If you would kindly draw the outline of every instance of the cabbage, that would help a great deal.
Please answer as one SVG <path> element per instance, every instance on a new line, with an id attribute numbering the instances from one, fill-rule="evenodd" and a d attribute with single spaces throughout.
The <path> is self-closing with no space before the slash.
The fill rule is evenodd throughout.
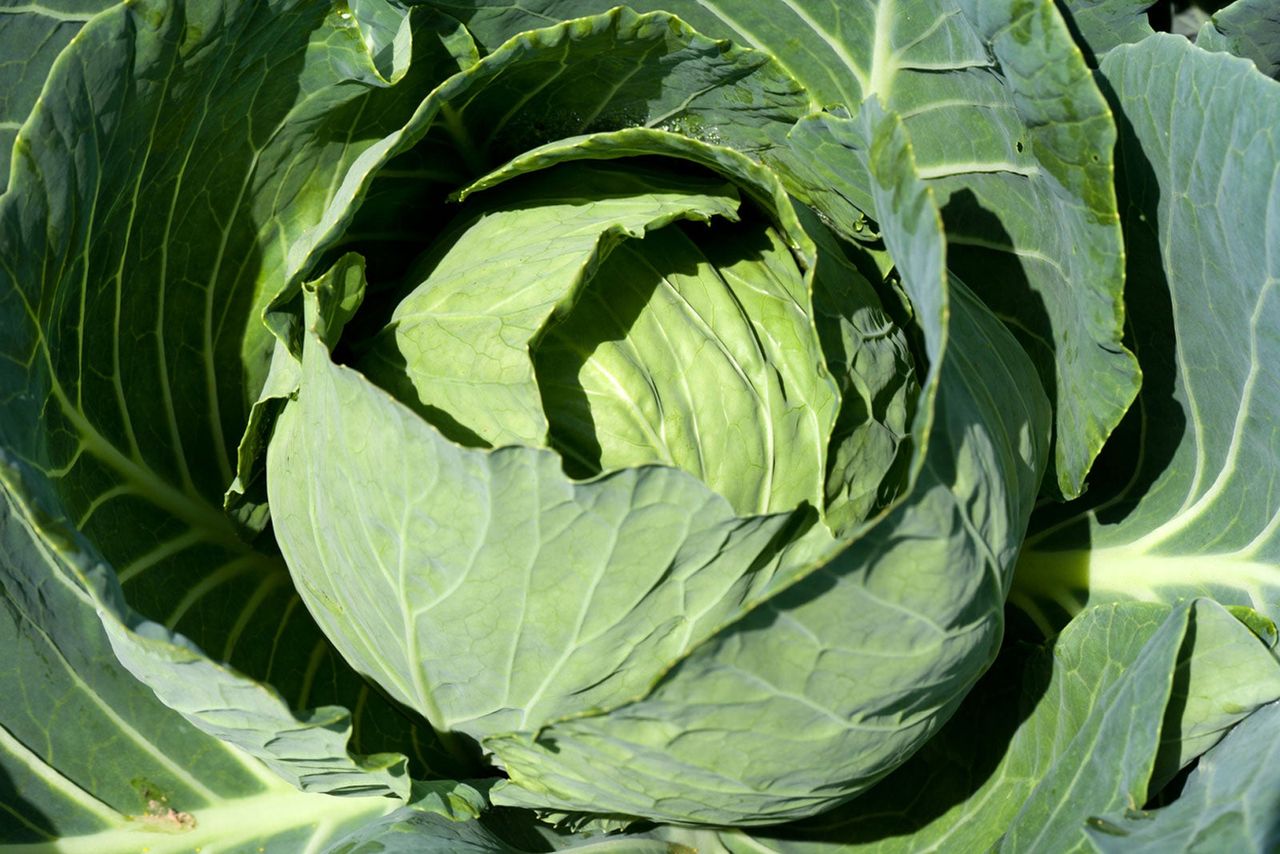
<path id="1" fill-rule="evenodd" d="M 0 629 L 13 652 L 0 673 L 0 842 L 32 850 L 530 851 L 598 845 L 626 850 L 1085 849 L 1199 837 L 1204 845 L 1263 850 L 1275 840 L 1274 763 L 1254 749 L 1277 730 L 1277 462 L 1273 187 L 1280 102 L 1265 40 L 1241 40 L 1255 5 L 1243 0 L 1195 48 L 1120 10 L 1005 2 L 877 4 L 855 10 L 813 1 L 607 3 L 149 0 L 110 5 L 0 9 L 0 40 L 23 74 L 0 85 L 0 132 L 12 157 L 0 217 Z"/>

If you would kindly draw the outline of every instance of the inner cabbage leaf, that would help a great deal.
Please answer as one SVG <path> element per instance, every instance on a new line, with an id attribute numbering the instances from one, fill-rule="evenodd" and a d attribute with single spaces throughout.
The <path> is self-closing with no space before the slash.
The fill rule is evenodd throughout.
<path id="1" fill-rule="evenodd" d="M 776 230 L 757 212 L 739 224 L 737 191 L 720 179 L 642 165 L 578 162 L 538 172 L 472 197 L 457 227 L 416 265 L 426 278 L 404 299 L 359 365 L 365 374 L 410 403 L 453 438 L 468 444 L 556 446 L 576 477 L 644 463 L 662 463 L 686 469 L 729 500 L 739 513 L 791 510 L 803 502 L 820 507 L 827 442 L 839 401 L 808 309 L 810 276 Z M 724 226 L 661 227 L 676 219 L 706 220 L 716 216 Z"/>

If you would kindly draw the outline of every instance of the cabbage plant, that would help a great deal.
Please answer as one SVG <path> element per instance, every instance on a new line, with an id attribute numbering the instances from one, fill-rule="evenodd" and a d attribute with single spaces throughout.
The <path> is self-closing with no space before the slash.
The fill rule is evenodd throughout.
<path id="1" fill-rule="evenodd" d="M 1141 4 L 934 0 L 849 7 L 810 0 L 605 2 L 80 0 L 0 10 L 0 44 L 20 72 L 0 84 L 7 185 L 0 199 L 0 628 L 11 652 L 0 672 L 0 846 L 17 851 L 537 851 L 1168 850 L 1179 847 L 1266 851 L 1280 840 L 1275 753 L 1280 720 L 1277 446 L 1276 151 L 1280 41 L 1270 38 L 1266 4 L 1237 0 L 1190 41 L 1150 31 Z"/>

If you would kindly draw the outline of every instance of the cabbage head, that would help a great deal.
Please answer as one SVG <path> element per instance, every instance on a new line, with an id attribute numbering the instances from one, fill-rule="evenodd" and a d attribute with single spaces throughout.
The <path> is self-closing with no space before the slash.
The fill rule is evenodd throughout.
<path id="1" fill-rule="evenodd" d="M 997 652 L 1009 573 L 1048 454 L 1048 407 L 1032 364 L 1009 333 L 946 269 L 937 206 L 914 169 L 904 130 L 873 101 L 838 125 L 845 166 L 865 188 L 875 220 L 816 195 L 800 202 L 810 163 L 786 151 L 788 131 L 809 107 L 799 87 L 768 57 L 701 37 L 669 14 L 616 11 L 518 35 L 433 90 L 330 228 L 314 278 L 274 299 L 266 316 L 279 335 L 260 426 L 260 469 L 275 538 L 306 606 L 345 659 L 461 751 L 475 750 L 506 775 L 494 803 L 713 824 L 763 824 L 808 815 L 860 792 L 897 765 L 939 727 Z M 399 209 L 379 201 L 379 184 L 395 181 Z"/>

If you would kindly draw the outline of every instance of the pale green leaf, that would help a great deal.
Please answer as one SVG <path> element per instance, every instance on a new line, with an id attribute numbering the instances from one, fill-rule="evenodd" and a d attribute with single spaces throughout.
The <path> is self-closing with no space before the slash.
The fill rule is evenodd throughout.
<path id="1" fill-rule="evenodd" d="M 359 26 L 372 63 L 384 80 L 393 81 L 403 76 L 411 59 L 413 35 L 410 19 L 399 0 L 349 0 L 346 4 L 347 12 Z"/>
<path id="2" fill-rule="evenodd" d="M 546 445 L 548 425 L 531 356 L 532 343 L 554 313 L 567 314 L 616 245 L 683 218 L 708 221 L 713 215 L 737 220 L 738 197 L 732 186 L 708 176 L 691 177 L 645 169 L 570 167 L 524 179 L 517 187 L 484 194 L 457 212 L 449 229 L 415 264 L 407 279 L 417 286 L 397 304 L 389 325 L 374 338 L 359 367 L 365 375 L 432 419 L 430 412 L 442 412 L 454 437 L 473 435 L 472 445 Z"/>
<path id="3" fill-rule="evenodd" d="M 1174 676 L 1173 692 L 1164 717 L 1159 751 L 1149 791 L 1156 792 L 1192 761 L 1219 741 L 1229 730 L 1264 704 L 1280 699 L 1280 664 L 1267 646 L 1238 615 L 1202 600 L 1197 602 Z M 1247 615 L 1257 618 L 1256 611 Z"/>
<path id="4" fill-rule="evenodd" d="M 602 160 L 659 154 L 694 162 L 730 178 L 768 218 L 805 267 L 813 270 L 813 317 L 832 378 L 841 388 L 841 407 L 828 449 L 825 522 L 836 533 L 844 532 L 893 499 L 901 486 L 900 479 L 889 476 L 909 429 L 919 384 L 902 329 L 889 316 L 859 267 L 875 268 L 854 245 L 836 240 L 827 224 L 804 209 L 797 211 L 774 173 L 734 151 L 668 132 L 639 128 L 566 138 L 527 151 L 460 191 L 460 197 L 523 174 L 571 160 Z"/>
<path id="5" fill-rule="evenodd" d="M 340 839 L 324 850 L 323 854 L 519 854 L 520 849 L 509 845 L 480 821 L 453 822 L 436 815 L 401 810 L 369 823 Z"/>
<path id="6" fill-rule="evenodd" d="M 300 372 L 302 300 L 300 296 L 285 306 L 266 315 L 266 323 L 277 335 L 269 371 L 257 401 L 253 404 L 237 453 L 237 474 L 224 497 L 224 507 L 249 532 L 262 532 L 269 520 L 265 481 L 265 459 L 267 446 L 277 417 L 286 400 L 295 394 L 300 382 Z M 310 284 L 311 288 L 333 295 L 324 301 L 327 310 L 321 318 L 320 331 L 327 345 L 332 346 L 363 300 L 366 277 L 364 257 L 349 251 L 339 257 L 325 273 Z"/>
<path id="7" fill-rule="evenodd" d="M 826 523 L 839 536 L 878 510 L 893 503 L 903 485 L 893 466 L 909 456 L 910 434 L 919 388 L 917 369 L 904 329 L 891 317 L 858 264 L 857 249 L 837 239 L 831 228 L 804 208 L 805 228 L 818 246 L 814 288 L 813 313 L 831 373 L 840 387 L 841 407 L 830 442 L 826 486 Z"/>
<path id="8" fill-rule="evenodd" d="M 691 472 L 743 514 L 783 511 L 805 503 L 821 507 L 826 450 L 838 399 L 825 367 L 811 316 L 810 281 L 800 262 L 813 260 L 794 256 L 783 238 L 758 211 L 745 211 L 741 224 L 712 223 L 709 228 L 667 228 L 619 246 L 598 269 L 564 318 L 546 330 L 533 353 L 556 448 L 586 473 L 649 463 L 673 465 Z"/>

